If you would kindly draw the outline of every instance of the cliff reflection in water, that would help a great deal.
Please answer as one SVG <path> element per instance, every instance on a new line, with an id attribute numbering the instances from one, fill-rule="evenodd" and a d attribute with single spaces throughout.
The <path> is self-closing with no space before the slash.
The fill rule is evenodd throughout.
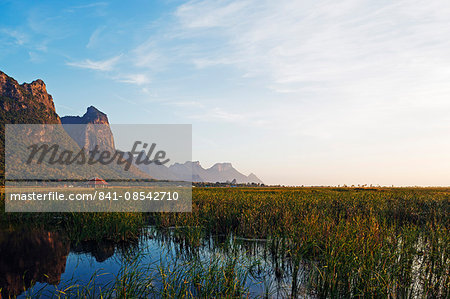
<path id="1" fill-rule="evenodd" d="M 56 285 L 60 282 L 61 274 L 65 272 L 66 260 L 70 250 L 70 242 L 63 236 L 59 233 L 36 229 L 21 229 L 19 230 L 0 230 L 0 286 L 2 298 L 7 298 L 19 295 L 35 283 L 40 282 Z"/>
<path id="2" fill-rule="evenodd" d="M 246 281 L 250 294 L 257 296 L 268 292 L 277 297 L 295 297 L 301 291 L 297 288 L 304 282 L 303 264 L 293 262 L 289 256 L 283 254 L 268 246 L 265 240 L 250 240 L 221 235 L 217 236 L 202 236 L 198 238 L 188 234 L 189 230 L 172 228 L 158 230 L 148 226 L 139 236 L 117 242 L 106 240 L 91 240 L 87 239 L 75 241 L 69 239 L 70 233 L 58 232 L 41 229 L 0 229 L 0 299 L 12 297 L 29 295 L 33 297 L 52 297 L 57 289 L 62 290 L 69 286 L 76 285 L 81 287 L 90 285 L 93 292 L 106 289 L 120 272 L 123 266 L 136 259 L 143 265 L 154 265 L 144 271 L 155 272 L 151 276 L 159 277 L 159 265 L 197 265 L 199 271 L 204 267 L 214 267 L 215 260 L 219 263 L 233 261 L 238 269 L 250 269 L 252 278 Z"/>
<path id="3" fill-rule="evenodd" d="M 75 253 L 85 253 L 89 254 L 93 256 L 97 262 L 104 262 L 115 254 L 116 250 L 116 245 L 114 242 L 102 241 L 104 242 L 92 241 L 86 241 L 78 243 L 72 246 L 71 251 Z"/>
<path id="4" fill-rule="evenodd" d="M 44 229 L 32 228 L 0 228 L 0 299 L 18 296 L 37 283 L 42 283 L 55 286 L 61 284 L 61 277 L 64 273 L 70 257 L 68 257 L 71 252 L 75 254 L 85 254 L 94 258 L 96 262 L 101 263 L 112 257 L 119 252 L 121 253 L 128 252 L 137 246 L 136 239 L 128 240 L 118 243 L 103 240 L 99 241 L 91 240 L 87 240 L 76 242 L 71 242 L 64 232 L 49 231 Z"/>

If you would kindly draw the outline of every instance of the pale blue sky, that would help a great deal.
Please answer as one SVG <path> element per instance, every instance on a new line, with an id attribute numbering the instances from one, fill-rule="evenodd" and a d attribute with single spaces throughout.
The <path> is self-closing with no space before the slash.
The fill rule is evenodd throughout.
<path id="1" fill-rule="evenodd" d="M 0 69 L 21 82 L 42 78 L 54 98 L 60 116 L 83 114 L 87 106 L 93 105 L 108 114 L 111 123 L 193 123 L 193 158 L 207 168 L 216 162 L 232 162 L 236 168 L 246 174 L 253 172 L 267 183 L 298 185 L 378 184 L 385 185 L 450 185 L 450 2 L 433 0 L 423 1 L 302 0 L 168 1 L 119 1 L 105 2 L 67 1 L 0 1 Z"/>

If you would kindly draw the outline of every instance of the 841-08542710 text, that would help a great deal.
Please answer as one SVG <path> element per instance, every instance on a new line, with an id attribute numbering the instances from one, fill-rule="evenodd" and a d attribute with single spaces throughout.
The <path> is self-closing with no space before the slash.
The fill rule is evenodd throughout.
<path id="1" fill-rule="evenodd" d="M 112 191 L 100 191 L 96 190 L 92 192 L 70 192 L 70 193 L 54 191 L 46 192 L 33 192 L 13 193 L 9 194 L 9 199 L 12 201 L 62 201 L 66 200 L 73 201 L 87 201 L 91 200 L 93 201 L 97 200 L 102 201 L 116 201 L 120 200 L 133 201 L 165 201 L 174 201 L 178 200 L 179 196 L 178 192 L 152 191 L 128 191 L 124 192 Z"/>

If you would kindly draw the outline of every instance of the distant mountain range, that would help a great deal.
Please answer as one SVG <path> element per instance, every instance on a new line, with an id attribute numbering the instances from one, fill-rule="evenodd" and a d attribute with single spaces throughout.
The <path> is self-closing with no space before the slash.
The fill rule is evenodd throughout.
<path id="1" fill-rule="evenodd" d="M 0 149 L 1 153 L 0 166 L 0 177 L 4 175 L 4 124 L 12 123 L 33 124 L 62 124 L 67 134 L 67 138 L 73 140 L 80 148 L 91 149 L 97 144 L 103 150 L 115 151 L 114 137 L 109 127 L 109 121 L 107 115 L 92 106 L 88 107 L 86 113 L 82 116 L 71 116 L 59 117 L 55 110 L 55 106 L 51 95 L 47 93 L 46 86 L 42 80 L 38 79 L 29 84 L 25 83 L 20 85 L 17 81 L 0 71 L 0 117 L 1 121 L 0 136 Z M 160 180 L 177 180 L 201 182 L 263 183 L 253 172 L 247 176 L 236 170 L 231 163 L 217 163 L 211 167 L 206 169 L 201 166 L 199 162 L 188 161 L 182 164 L 178 163 L 168 166 L 152 164 L 146 165 L 139 165 L 132 170 L 135 176 L 149 177 Z M 74 130 L 69 124 L 85 125 L 82 130 L 78 129 Z M 108 176 L 109 171 L 105 170 L 97 175 Z M 102 124 L 106 126 L 89 126 L 89 124 Z M 117 168 L 114 173 L 118 173 Z"/>
<path id="2" fill-rule="evenodd" d="M 198 161 L 192 162 L 188 161 L 184 163 L 176 163 L 167 167 L 163 165 L 150 164 L 148 165 L 139 165 L 138 167 L 143 171 L 151 175 L 153 178 L 161 180 L 177 180 L 199 182 L 231 182 L 240 184 L 255 183 L 263 184 L 263 183 L 257 176 L 252 173 L 247 176 L 241 173 L 234 168 L 231 163 L 216 163 L 211 167 L 206 169 L 202 167 Z"/>

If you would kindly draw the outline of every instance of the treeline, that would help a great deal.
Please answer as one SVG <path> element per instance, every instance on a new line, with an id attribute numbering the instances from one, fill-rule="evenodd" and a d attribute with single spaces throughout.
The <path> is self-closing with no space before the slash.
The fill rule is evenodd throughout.
<path id="1" fill-rule="evenodd" d="M 266 185 L 265 184 L 255 183 L 241 183 L 221 182 L 217 182 L 213 183 L 209 182 L 194 182 L 191 184 L 195 187 L 266 187 Z"/>

